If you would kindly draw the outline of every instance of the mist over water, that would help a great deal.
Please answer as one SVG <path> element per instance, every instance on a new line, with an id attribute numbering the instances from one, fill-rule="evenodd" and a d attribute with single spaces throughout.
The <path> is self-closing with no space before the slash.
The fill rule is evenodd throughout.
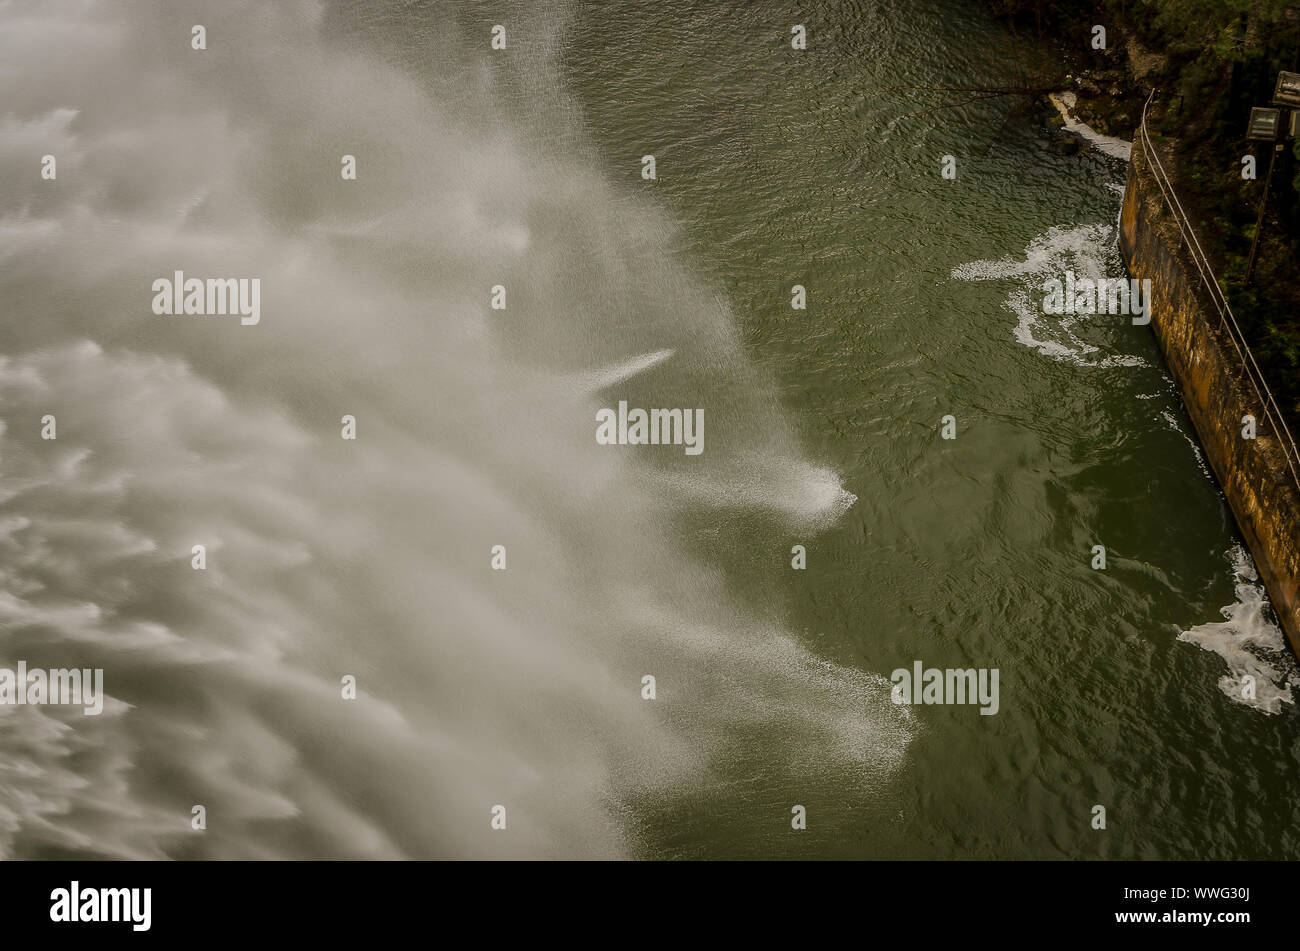
<path id="1" fill-rule="evenodd" d="M 697 857 L 1286 857 L 1295 855 L 1300 744 L 1277 632 L 1147 327 L 1043 315 L 1040 284 L 1063 273 L 1119 275 L 1113 239 L 1123 162 L 1049 150 L 1044 131 L 993 102 L 945 110 L 899 84 L 1001 85 L 1033 49 L 965 0 L 830 2 L 810 14 L 807 56 L 790 53 L 786 4 L 684 1 L 668 13 L 641 3 L 80 2 L 0 5 L 0 302 L 0 665 L 102 667 L 109 700 L 98 718 L 69 707 L 0 706 L 0 855 L 10 858 Z M 926 666 L 1001 669 L 1000 712 L 890 704 L 888 673 L 920 659 Z M 151 282 L 180 270 L 188 277 L 261 279 L 261 318 L 153 315 Z M 597 410 L 627 405 L 705 410 L 704 448 L 597 445 Z M 1271 685 L 1249 706 L 1224 685 L 1247 670 Z M 1106 803 L 1113 822 L 1103 838 L 1088 827 L 1092 804 Z M 508 26 L 508 51 L 489 50 L 493 23 Z M 937 175 L 944 153 L 959 156 L 956 181 Z M 643 154 L 657 155 L 659 180 L 640 180 Z M 808 287 L 808 311 L 789 309 L 794 283 Z M 945 413 L 959 420 L 954 442 L 935 435 Z M 1108 570 L 1087 566 L 1095 543 L 1107 544 Z M 208 50 L 190 50 L 192 24 L 206 25 Z M 58 156 L 58 180 L 39 179 L 45 153 Z M 808 830 L 790 830 L 793 805 L 808 807 Z M 340 178 L 341 156 L 357 156 L 357 181 Z M 495 804 L 508 808 L 507 831 L 489 828 Z M 193 805 L 207 807 L 207 831 L 190 829 Z M 792 546 L 806 546 L 808 569 L 791 570 Z M 357 677 L 358 700 L 340 698 L 343 676 Z M 57 416 L 58 439 L 40 438 L 44 415 Z M 339 438 L 344 415 L 356 417 L 357 440 Z"/>
<path id="2" fill-rule="evenodd" d="M 747 359 L 726 304 L 672 259 L 664 214 L 612 186 L 582 150 L 562 147 L 582 138 L 535 32 L 547 5 L 518 6 L 512 68 L 539 84 L 536 123 L 518 122 L 499 95 L 485 37 L 435 18 L 421 35 L 437 64 L 423 83 L 366 38 L 329 36 L 334 9 L 322 4 L 83 3 L 6 5 L 0 27 L 3 101 L 0 247 L 8 332 L 0 371 L 4 661 L 103 667 L 111 708 L 99 719 L 64 715 L 59 708 L 7 707 L 0 716 L 8 765 L 0 794 L 0 849 L 6 857 L 295 857 L 618 856 L 638 850 L 629 812 L 640 802 L 701 783 L 745 730 L 761 736 L 773 770 L 836 768 L 875 784 L 900 760 L 910 729 L 879 679 L 819 660 L 782 630 L 777 613 L 743 603 L 679 541 L 717 506 L 742 505 L 812 535 L 852 503 L 833 473 L 805 454 L 763 375 Z M 684 459 L 678 447 L 598 447 L 594 411 L 624 398 L 639 406 L 703 406 L 708 424 L 705 454 Z M 171 274 L 262 279 L 262 323 L 242 328 L 237 318 L 151 315 L 151 281 Z M 29 174 L 34 155 L 57 154 L 56 183 Z M 490 807 L 508 806 L 509 835 L 489 830 Z M 189 50 L 190 24 L 206 25 L 209 50 Z M 340 180 L 340 155 L 357 155 L 358 181 Z M 191 805 L 207 807 L 207 832 L 189 830 Z M 642 675 L 656 675 L 660 701 L 640 699 Z M 507 285 L 508 309 L 489 309 L 489 288 Z M 344 674 L 358 678 L 359 700 L 339 699 Z M 56 415 L 58 440 L 41 441 L 38 421 Z M 207 570 L 190 569 L 193 544 L 207 545 Z M 343 414 L 357 418 L 356 442 L 339 438 Z M 507 571 L 488 567 L 495 544 L 507 547 Z"/>

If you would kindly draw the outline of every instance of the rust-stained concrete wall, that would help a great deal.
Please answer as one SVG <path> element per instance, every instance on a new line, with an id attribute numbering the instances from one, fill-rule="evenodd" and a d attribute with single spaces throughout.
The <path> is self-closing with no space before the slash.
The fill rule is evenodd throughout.
<path id="1" fill-rule="evenodd" d="M 1151 324 L 1213 470 L 1255 561 L 1291 647 L 1300 655 L 1300 493 L 1231 340 L 1222 329 L 1221 319 L 1180 236 L 1176 221 L 1164 202 L 1139 136 L 1135 137 L 1122 208 L 1120 246 L 1131 276 L 1152 281 Z M 1242 417 L 1248 413 L 1258 420 L 1259 438 L 1249 441 L 1241 437 Z"/>

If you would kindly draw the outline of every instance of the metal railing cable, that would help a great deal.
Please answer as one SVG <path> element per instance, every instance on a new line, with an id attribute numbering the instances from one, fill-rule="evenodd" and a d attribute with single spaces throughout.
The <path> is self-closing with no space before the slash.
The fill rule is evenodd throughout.
<path id="1" fill-rule="evenodd" d="M 1235 348 L 1246 375 L 1281 447 L 1296 486 L 1300 491 L 1300 473 L 1296 470 L 1300 458 L 1300 451 L 1238 325 L 1191 224 L 1177 196 L 1152 143 L 1147 128 L 1147 110 L 1154 93 L 1154 89 L 1144 105 L 1140 127 L 1144 150 L 1163 198 L 1173 214 L 1183 240 L 1215 307 L 1218 311 L 1223 328 Z"/>

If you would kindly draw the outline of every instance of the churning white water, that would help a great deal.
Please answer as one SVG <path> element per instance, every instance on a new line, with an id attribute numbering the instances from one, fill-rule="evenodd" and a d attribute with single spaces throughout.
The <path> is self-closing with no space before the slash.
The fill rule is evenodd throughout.
<path id="1" fill-rule="evenodd" d="M 1044 356 L 1085 367 L 1143 366 L 1146 362 L 1136 354 L 1106 351 L 1116 346 L 1104 336 L 1108 330 L 1113 341 L 1129 319 L 1122 316 L 1086 314 L 1053 315 L 1043 312 L 1044 283 L 1051 279 L 1061 280 L 1067 271 L 1091 280 L 1124 275 L 1123 265 L 1114 243 L 1115 230 L 1099 225 L 1084 225 L 1071 228 L 1055 227 L 1031 240 L 1022 259 L 1010 256 L 997 260 L 971 261 L 952 270 L 952 278 L 971 281 L 1015 281 L 1004 306 L 1018 319 L 1013 331 L 1016 342 L 1040 352 Z"/>
<path id="2" fill-rule="evenodd" d="M 1220 655 L 1230 670 L 1219 679 L 1219 687 L 1230 699 L 1270 714 L 1280 714 L 1284 704 L 1294 704 L 1292 682 L 1296 676 L 1295 661 L 1288 652 L 1282 631 L 1270 614 L 1267 597 L 1252 559 L 1244 547 L 1237 543 L 1227 554 L 1233 572 L 1237 602 L 1222 608 L 1223 620 L 1198 625 L 1181 633 L 1179 639 Z"/>

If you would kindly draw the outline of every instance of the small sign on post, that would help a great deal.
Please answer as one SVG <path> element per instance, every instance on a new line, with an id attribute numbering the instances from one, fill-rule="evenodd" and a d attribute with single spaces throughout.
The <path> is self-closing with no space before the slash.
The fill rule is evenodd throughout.
<path id="1" fill-rule="evenodd" d="M 1300 73 L 1280 71 L 1272 102 L 1276 105 L 1287 106 L 1294 108 L 1300 107 Z"/>
<path id="2" fill-rule="evenodd" d="M 1276 141 L 1280 127 L 1281 113 L 1278 108 L 1252 107 L 1250 114 L 1246 139 L 1253 141 Z"/>

